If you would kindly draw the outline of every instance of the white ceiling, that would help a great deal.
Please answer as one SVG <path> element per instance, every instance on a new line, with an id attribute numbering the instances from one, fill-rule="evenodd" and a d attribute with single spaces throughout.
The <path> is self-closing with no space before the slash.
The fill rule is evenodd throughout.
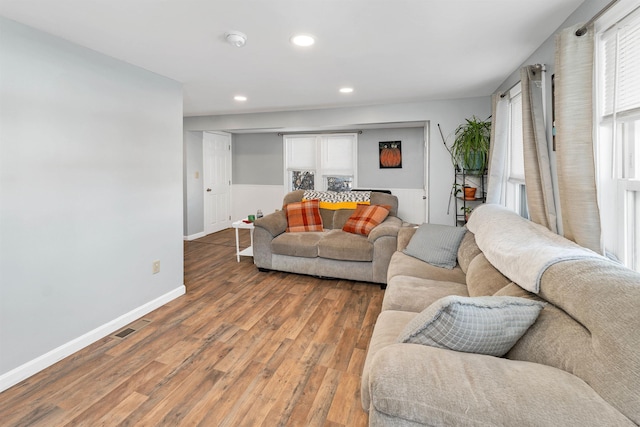
<path id="1" fill-rule="evenodd" d="M 185 0 L 0 0 L 0 15 L 55 35 L 178 81 L 184 85 L 184 116 L 291 110 L 490 95 L 584 0 Z M 312 33 L 318 39 L 313 47 L 304 49 L 290 45 L 289 38 L 296 32 Z M 237 29 L 248 36 L 247 46 L 239 49 L 224 43 L 224 32 Z M 355 90 L 352 94 L 339 94 L 338 88 L 351 85 Z M 248 101 L 242 103 L 232 100 L 235 94 L 247 95 Z"/>

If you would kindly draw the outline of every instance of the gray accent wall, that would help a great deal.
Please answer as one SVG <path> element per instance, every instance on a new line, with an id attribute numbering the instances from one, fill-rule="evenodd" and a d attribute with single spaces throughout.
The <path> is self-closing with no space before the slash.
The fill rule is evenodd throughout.
<path id="1" fill-rule="evenodd" d="M 423 184 L 424 134 L 424 127 L 419 128 L 367 129 L 358 135 L 358 167 L 359 187 L 384 188 L 422 188 Z M 237 134 L 233 136 L 233 183 L 248 185 L 284 185 L 284 173 L 283 136 L 273 133 L 258 133 L 256 134 Z M 401 140 L 404 157 L 402 169 L 380 169 L 378 162 L 378 141 Z"/>
<path id="2" fill-rule="evenodd" d="M 489 96 L 472 98 L 353 107 L 261 113 L 256 113 L 210 116 L 184 117 L 184 128 L 191 131 L 216 130 L 231 132 L 251 130 L 274 135 L 281 131 L 331 131 L 337 128 L 358 129 L 358 125 L 380 125 L 375 129 L 384 129 L 386 124 L 402 122 L 429 122 L 429 163 L 428 167 L 429 187 L 426 194 L 429 199 L 429 222 L 443 224 L 454 224 L 453 209 L 447 212 L 450 192 L 453 179 L 453 167 L 448 153 L 444 147 L 436 124 L 441 124 L 446 139 L 451 145 L 455 128 L 467 118 L 475 115 L 483 119 L 491 115 L 491 101 Z M 420 188 L 424 173 L 423 168 L 411 163 L 412 167 L 400 172 L 378 175 L 371 168 L 369 159 L 374 156 L 373 148 L 367 144 L 363 157 L 364 179 L 358 183 L 360 187 L 370 184 L 386 184 L 379 187 L 392 187 L 386 182 L 398 182 L 410 188 Z M 237 178 L 245 183 L 261 184 L 254 179 L 253 170 L 248 177 L 239 173 Z M 234 169 L 240 167 L 238 160 L 234 158 Z M 277 149 L 280 154 L 272 153 L 276 157 L 282 153 L 281 143 Z M 268 176 L 276 173 L 269 169 Z M 242 153 L 247 159 L 248 153 Z M 416 156 L 411 162 L 418 160 Z M 392 181 L 385 181 L 385 177 Z"/>
<path id="3" fill-rule="evenodd" d="M 0 320 L 0 377 L 162 296 L 183 288 L 182 196 L 183 186 L 182 155 L 182 89 L 179 83 L 6 19 L 0 18 Z M 161 260 L 161 273 L 151 275 L 153 260 Z"/>
<path id="4" fill-rule="evenodd" d="M 233 173 L 233 184 L 240 184 L 277 185 L 282 185 L 284 177 L 283 138 L 276 133 L 259 133 L 257 134 L 239 134 L 233 135 L 232 150 L 232 155 L 233 163 L 232 167 Z"/>
<path id="5" fill-rule="evenodd" d="M 417 128 L 397 128 L 364 130 L 358 137 L 358 187 L 382 189 L 391 188 L 416 189 L 423 188 L 424 184 L 424 127 Z M 379 142 L 386 141 L 401 141 L 402 157 L 402 168 L 380 169 L 379 164 Z"/>

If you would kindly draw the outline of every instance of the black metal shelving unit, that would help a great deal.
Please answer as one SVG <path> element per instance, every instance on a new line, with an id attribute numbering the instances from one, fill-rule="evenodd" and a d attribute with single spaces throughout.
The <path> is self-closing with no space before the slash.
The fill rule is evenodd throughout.
<path id="1" fill-rule="evenodd" d="M 455 195 L 455 213 L 454 217 L 456 226 L 464 226 L 466 223 L 466 211 L 467 207 L 472 208 L 472 209 L 486 202 L 486 172 L 470 171 L 461 170 L 463 171 L 456 171 L 454 184 L 456 184 L 461 191 Z M 475 199 L 465 199 L 463 185 L 473 183 L 477 187 Z"/>

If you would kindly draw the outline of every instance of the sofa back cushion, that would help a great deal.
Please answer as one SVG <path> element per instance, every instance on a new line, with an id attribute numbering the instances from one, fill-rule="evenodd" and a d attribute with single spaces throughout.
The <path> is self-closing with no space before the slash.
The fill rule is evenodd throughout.
<path id="1" fill-rule="evenodd" d="M 396 196 L 390 194 L 377 192 L 373 191 L 371 194 L 371 198 L 370 203 L 373 205 L 389 205 L 389 216 L 398 216 L 398 200 Z"/>
<path id="2" fill-rule="evenodd" d="M 466 275 L 466 280 L 469 294 L 471 297 L 488 296 L 494 295 L 498 291 L 508 285 L 511 281 L 497 270 L 486 258 L 481 252 L 469 263 Z"/>
<path id="3" fill-rule="evenodd" d="M 634 422 L 640 425 L 640 274 L 603 258 L 560 262 L 548 268 L 542 276 L 539 296 L 550 303 L 542 311 L 537 321 L 518 342 L 507 355 L 508 358 L 545 364 L 567 371 L 581 378 L 609 403 Z"/>
<path id="4" fill-rule="evenodd" d="M 320 208 L 320 214 L 323 224 L 324 230 L 337 229 L 342 229 L 349 218 L 355 211 L 354 209 L 342 209 L 332 210 Z M 396 196 L 389 194 L 372 191 L 370 199 L 370 204 L 375 205 L 390 205 L 389 216 L 397 216 L 398 200 Z M 302 201 L 304 190 L 296 190 L 286 194 L 283 200 L 283 207 L 290 203 Z"/>
<path id="5" fill-rule="evenodd" d="M 469 231 L 467 231 L 460 244 L 457 254 L 457 260 L 463 272 L 467 273 L 469 265 L 474 258 L 481 253 L 481 251 L 476 243 L 474 234 Z"/>

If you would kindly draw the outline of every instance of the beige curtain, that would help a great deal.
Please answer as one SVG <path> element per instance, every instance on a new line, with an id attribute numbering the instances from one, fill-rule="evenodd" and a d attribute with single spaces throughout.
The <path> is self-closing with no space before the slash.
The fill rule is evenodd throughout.
<path id="1" fill-rule="evenodd" d="M 563 230 L 565 237 L 599 253 L 603 253 L 599 209 L 597 201 L 593 133 L 593 91 L 594 29 L 591 25 L 583 36 L 575 36 L 579 25 L 561 31 L 556 38 L 555 113 L 556 117 L 556 147 L 559 193 Z"/>
<path id="2" fill-rule="evenodd" d="M 498 204 L 505 205 L 506 193 L 505 187 L 507 176 L 507 161 L 509 130 L 509 104 L 506 97 L 499 93 L 492 96 L 492 118 L 488 173 L 487 182 L 487 203 Z"/>
<path id="3" fill-rule="evenodd" d="M 549 151 L 545 129 L 542 96 L 542 81 L 544 74 L 542 66 L 538 64 L 521 68 L 521 74 L 523 115 L 522 119 L 523 131 L 523 149 L 525 173 L 525 181 L 530 220 L 540 224 L 557 233 L 557 219 L 549 157 Z"/>

